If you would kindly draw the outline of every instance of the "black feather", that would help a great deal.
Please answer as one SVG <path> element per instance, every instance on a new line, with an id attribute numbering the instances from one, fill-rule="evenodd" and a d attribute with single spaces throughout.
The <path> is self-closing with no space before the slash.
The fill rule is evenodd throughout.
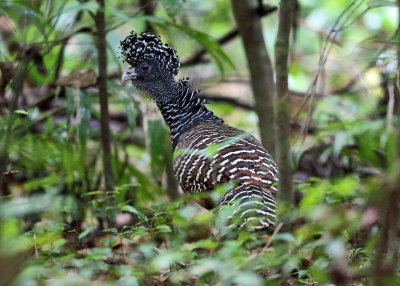
<path id="1" fill-rule="evenodd" d="M 146 32 L 142 32 L 138 38 L 137 34 L 135 32 L 131 32 L 124 40 L 120 42 L 121 53 L 122 57 L 126 62 L 132 66 L 135 66 L 139 63 L 145 60 L 155 60 L 164 68 L 170 72 L 174 75 L 177 75 L 180 65 L 179 57 L 176 54 L 176 50 L 168 46 L 167 44 L 163 44 L 160 38 L 150 33 Z"/>

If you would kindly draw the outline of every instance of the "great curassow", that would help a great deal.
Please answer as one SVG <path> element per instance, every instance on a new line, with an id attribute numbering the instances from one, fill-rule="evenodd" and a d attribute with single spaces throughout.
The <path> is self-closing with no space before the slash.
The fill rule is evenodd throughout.
<path id="1" fill-rule="evenodd" d="M 191 90 L 191 85 L 188 79 L 174 81 L 180 66 L 179 58 L 176 54 L 176 50 L 161 42 L 160 38 L 152 34 L 144 32 L 139 36 L 133 32 L 121 42 L 121 53 L 123 60 L 131 66 L 122 76 L 122 82 L 131 82 L 135 88 L 149 95 L 156 103 L 171 131 L 172 147 L 174 152 L 173 161 L 173 170 L 184 192 L 190 193 L 209 192 L 213 191 L 216 186 L 233 181 L 232 187 L 224 193 L 218 202 L 218 206 L 229 205 L 233 206 L 233 214 L 227 218 L 227 227 L 254 230 L 273 230 L 275 223 L 276 194 L 277 190 L 275 186 L 278 174 L 277 168 L 271 157 L 257 139 L 241 130 L 232 127 L 226 124 L 205 107 L 206 101 L 196 96 L 200 90 Z M 209 209 L 215 207 L 211 200 L 202 200 L 200 204 Z M 214 146 L 214 152 L 208 152 L 210 146 Z"/>

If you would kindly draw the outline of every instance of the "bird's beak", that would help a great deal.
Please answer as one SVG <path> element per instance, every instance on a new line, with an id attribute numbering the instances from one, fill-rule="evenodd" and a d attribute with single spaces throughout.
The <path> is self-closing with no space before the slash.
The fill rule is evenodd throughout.
<path id="1" fill-rule="evenodd" d="M 137 75 L 134 68 L 130 68 L 124 72 L 122 76 L 121 80 L 123 84 L 129 81 L 137 78 Z"/>

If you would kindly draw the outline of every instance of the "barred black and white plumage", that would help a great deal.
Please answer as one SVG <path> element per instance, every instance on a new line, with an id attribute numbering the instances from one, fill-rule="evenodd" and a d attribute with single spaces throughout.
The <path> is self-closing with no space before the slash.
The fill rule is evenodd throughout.
<path id="1" fill-rule="evenodd" d="M 121 42 L 122 53 L 125 61 L 132 66 L 122 77 L 123 82 L 130 81 L 137 88 L 149 94 L 155 101 L 171 131 L 172 147 L 174 152 L 173 163 L 173 170 L 183 190 L 188 193 L 211 192 L 219 185 L 233 181 L 233 186 L 221 197 L 218 206 L 231 205 L 235 208 L 227 226 L 232 227 L 238 226 L 243 228 L 249 225 L 255 229 L 263 229 L 272 230 L 275 224 L 276 192 L 277 168 L 270 155 L 253 136 L 226 124 L 205 107 L 206 101 L 197 97 L 199 90 L 192 90 L 188 79 L 181 80 L 176 82 L 174 78 L 179 68 L 179 59 L 175 54 L 175 50 L 161 43 L 159 38 L 148 33 L 142 33 L 139 38 L 133 33 Z M 203 206 L 210 208 L 217 206 L 208 200 L 203 202 Z M 214 146 L 213 152 L 210 152 L 210 146 Z"/>
<path id="2" fill-rule="evenodd" d="M 254 137 L 228 125 L 205 120 L 196 124 L 182 135 L 176 146 L 177 152 L 173 159 L 173 166 L 175 174 L 185 192 L 194 193 L 208 191 L 212 191 L 217 185 L 229 182 L 234 182 L 234 188 L 226 193 L 219 201 L 219 205 L 227 205 L 236 201 L 238 215 L 244 219 L 238 221 L 241 224 L 258 219 L 259 223 L 254 225 L 255 229 L 273 228 L 275 219 L 275 201 L 276 189 L 274 185 L 277 180 L 277 169 L 271 157 Z M 217 150 L 213 155 L 203 151 L 211 145 L 217 145 Z M 208 201 L 203 206 L 210 208 L 215 206 Z"/>

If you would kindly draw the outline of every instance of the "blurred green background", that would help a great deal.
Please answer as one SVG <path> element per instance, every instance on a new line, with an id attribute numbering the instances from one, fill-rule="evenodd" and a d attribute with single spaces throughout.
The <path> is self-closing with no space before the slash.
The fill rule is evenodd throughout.
<path id="1" fill-rule="evenodd" d="M 291 136 L 290 159 L 295 173 L 297 205 L 279 207 L 280 217 L 289 225 L 274 235 L 261 252 L 251 252 L 252 247 L 260 244 L 256 237 L 248 235 L 233 241 L 223 241 L 212 232 L 224 218 L 223 214 L 205 213 L 192 203 L 190 197 L 182 196 L 172 175 L 169 132 L 154 103 L 120 81 L 121 74 L 128 66 L 119 59 L 119 43 L 133 30 L 138 33 L 150 29 L 176 49 L 183 64 L 178 77 L 191 77 L 194 89 L 203 89 L 200 95 L 209 98 L 209 108 L 229 124 L 259 137 L 258 127 L 246 59 L 240 34 L 222 42 L 223 37 L 237 29 L 229 0 L 124 0 L 106 1 L 104 10 L 106 23 L 108 92 L 114 189 L 104 190 L 101 144 L 96 24 L 94 19 L 100 8 L 96 1 L 70 0 L 63 1 L 41 0 L 18 1 L 4 0 L 0 2 L 0 177 L 0 285 L 187 285 L 323 285 L 332 284 L 365 285 L 374 279 L 373 269 L 382 225 L 385 191 L 394 187 L 397 178 L 395 128 L 399 106 L 396 76 L 398 48 L 398 9 L 396 1 L 297 0 L 291 43 L 289 73 Z M 263 32 L 269 54 L 273 58 L 278 23 L 277 10 L 262 17 Z M 387 285 L 395 285 L 399 275 L 397 269 L 387 276 Z M 278 6 L 280 1 L 264 1 L 264 5 Z M 311 85 L 317 73 L 319 77 L 316 85 Z M 397 228 L 398 220 L 395 216 L 391 221 Z M 163 249 L 160 253 L 153 252 L 152 247 Z"/>

